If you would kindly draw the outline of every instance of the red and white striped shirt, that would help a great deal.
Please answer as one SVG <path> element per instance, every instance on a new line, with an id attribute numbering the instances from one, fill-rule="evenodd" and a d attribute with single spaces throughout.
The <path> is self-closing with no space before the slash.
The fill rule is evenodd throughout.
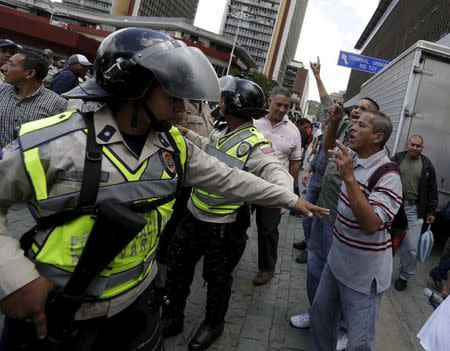
<path id="1" fill-rule="evenodd" d="M 383 149 L 366 159 L 360 159 L 353 151 L 349 150 L 354 158 L 354 173 L 361 190 L 367 198 L 373 209 L 383 222 L 376 233 L 369 236 L 364 233 L 350 206 L 350 202 L 345 184 L 342 183 L 337 210 L 337 215 L 334 227 L 334 239 L 328 258 L 328 262 L 333 273 L 338 280 L 352 289 L 365 294 L 369 294 L 372 282 L 375 278 L 377 285 L 377 292 L 385 291 L 389 287 L 392 273 L 392 253 L 391 249 L 392 243 L 388 228 L 398 210 L 402 202 L 402 185 L 399 173 L 395 171 L 389 171 L 381 177 L 371 192 L 367 189 L 369 181 L 373 173 L 381 166 L 391 162 Z"/>

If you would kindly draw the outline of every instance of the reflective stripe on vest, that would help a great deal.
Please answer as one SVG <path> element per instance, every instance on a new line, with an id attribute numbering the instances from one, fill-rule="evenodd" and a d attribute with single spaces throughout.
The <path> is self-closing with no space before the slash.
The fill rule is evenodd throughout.
<path id="1" fill-rule="evenodd" d="M 146 276 L 149 272 L 155 257 L 156 249 L 152 253 L 143 263 L 128 270 L 106 277 L 100 275 L 93 279 L 87 290 L 87 294 L 91 296 L 99 296 L 106 290 L 116 287 L 133 279 L 137 276 Z M 59 286 L 65 286 L 70 277 L 70 272 L 58 268 L 50 265 L 37 262 L 36 267 L 41 274 L 48 277 L 51 276 L 53 283 Z"/>
<path id="2" fill-rule="evenodd" d="M 271 144 L 255 127 L 249 127 L 239 131 L 223 141 L 217 140 L 215 144 L 207 144 L 205 148 L 205 152 L 210 155 L 215 157 L 226 164 L 230 167 L 240 169 L 244 169 L 249 156 L 255 147 L 262 144 Z M 236 210 L 244 204 L 240 201 L 233 201 L 233 199 L 227 198 L 196 188 L 194 188 L 191 195 L 191 200 L 196 207 L 203 211 L 215 214 L 224 215 L 233 214 Z"/>
<path id="3" fill-rule="evenodd" d="M 174 200 L 167 202 L 148 212 L 140 214 L 148 220 L 146 226 L 90 285 L 88 293 L 101 299 L 111 298 L 127 291 L 142 282 L 151 270 L 160 234 L 171 216 Z M 55 196 L 49 195 L 45 167 L 39 156 L 39 149 L 52 140 L 70 133 L 84 130 L 86 126 L 81 115 L 72 111 L 64 114 L 23 125 L 20 131 L 20 143 L 25 167 L 36 195 L 36 204 L 40 210 L 48 210 L 52 212 L 73 208 L 77 203 L 79 192 L 72 192 Z M 111 198 L 115 198 L 124 203 L 147 203 L 175 194 L 177 185 L 177 174 L 172 152 L 162 148 L 143 163 L 133 174 L 121 160 L 105 145 L 102 150 L 105 159 L 114 164 L 118 173 L 124 177 L 123 182 L 100 187 L 97 201 Z M 83 215 L 74 220 L 58 226 L 39 231 L 36 235 L 30 251 L 26 254 L 34 260 L 39 271 L 48 278 L 57 286 L 62 286 L 67 282 L 77 263 L 95 221 L 95 216 Z M 177 129 L 172 128 L 170 132 L 180 152 L 181 166 L 185 169 L 186 157 L 186 142 Z M 160 138 L 168 138 L 162 132 Z"/>

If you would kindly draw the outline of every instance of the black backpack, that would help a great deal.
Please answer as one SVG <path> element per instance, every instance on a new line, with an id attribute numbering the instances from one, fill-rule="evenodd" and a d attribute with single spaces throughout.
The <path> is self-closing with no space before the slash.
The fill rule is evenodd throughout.
<path id="1" fill-rule="evenodd" d="M 371 176 L 368 183 L 368 188 L 371 193 L 377 183 L 381 178 L 385 174 L 390 171 L 397 171 L 400 175 L 400 172 L 398 164 L 394 162 L 390 162 L 385 164 L 377 169 Z M 406 231 L 408 225 L 407 218 L 404 208 L 403 201 L 400 207 L 391 224 L 390 231 L 392 235 L 393 230 L 400 232 L 401 231 Z"/>

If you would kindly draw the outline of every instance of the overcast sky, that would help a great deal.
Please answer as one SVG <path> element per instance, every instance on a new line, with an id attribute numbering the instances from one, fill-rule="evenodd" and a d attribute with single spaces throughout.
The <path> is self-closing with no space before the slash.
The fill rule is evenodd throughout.
<path id="1" fill-rule="evenodd" d="M 329 93 L 346 89 L 350 70 L 336 65 L 338 58 L 339 50 L 356 52 L 354 46 L 378 5 L 379 0 L 309 0 L 301 34 L 295 57 L 296 60 L 301 61 L 308 67 L 311 60 L 315 60 L 319 54 L 322 66 L 322 78 Z M 226 0 L 200 0 L 194 24 L 197 26 L 218 33 L 223 13 L 225 7 Z M 310 74 L 309 100 L 319 100 L 315 81 Z"/>

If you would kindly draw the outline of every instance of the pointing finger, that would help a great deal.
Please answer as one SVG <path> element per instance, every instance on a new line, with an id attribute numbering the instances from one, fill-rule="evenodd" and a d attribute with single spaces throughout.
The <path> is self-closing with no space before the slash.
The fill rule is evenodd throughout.
<path id="1" fill-rule="evenodd" d="M 343 154 L 347 153 L 347 149 L 344 145 L 343 143 L 338 140 L 336 140 L 336 144 L 339 149 Z"/>

